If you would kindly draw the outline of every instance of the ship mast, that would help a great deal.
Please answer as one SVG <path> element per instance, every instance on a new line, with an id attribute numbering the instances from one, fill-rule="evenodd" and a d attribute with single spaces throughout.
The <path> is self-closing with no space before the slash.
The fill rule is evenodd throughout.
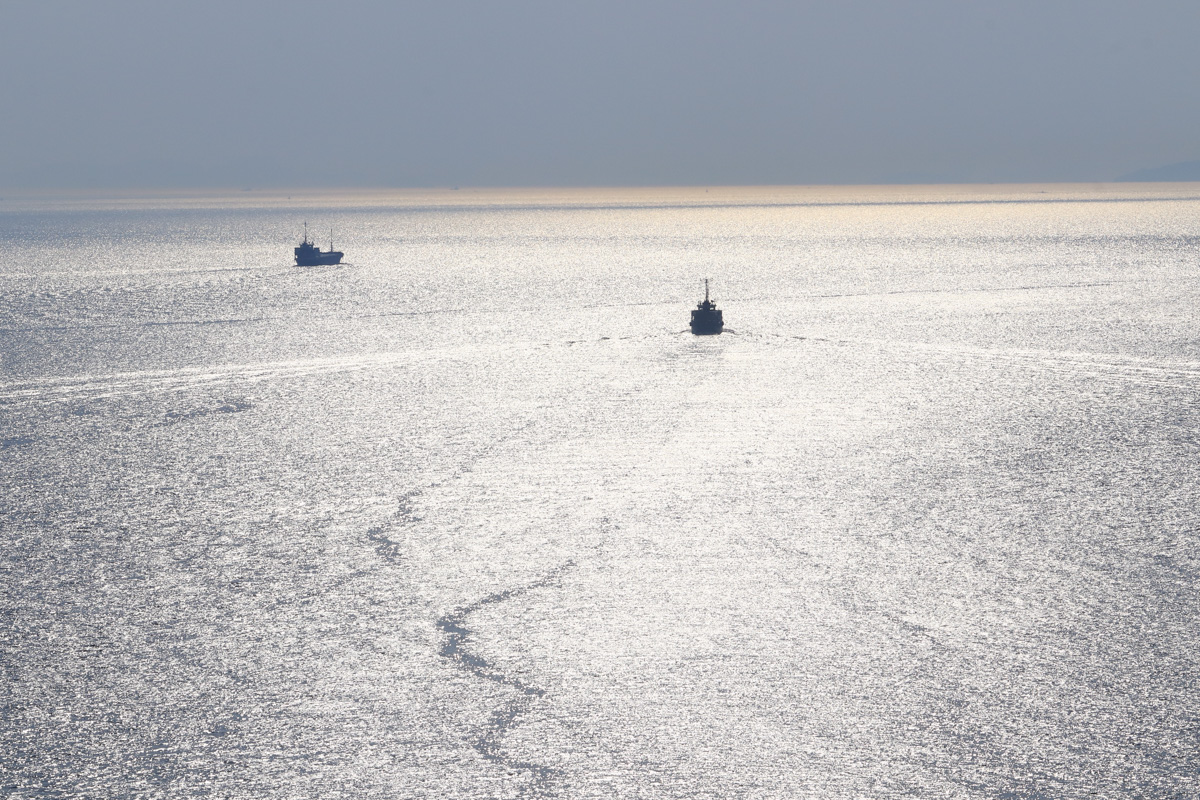
<path id="1" fill-rule="evenodd" d="M 705 287 L 705 303 L 708 304 L 709 302 L 709 278 L 704 279 Z"/>

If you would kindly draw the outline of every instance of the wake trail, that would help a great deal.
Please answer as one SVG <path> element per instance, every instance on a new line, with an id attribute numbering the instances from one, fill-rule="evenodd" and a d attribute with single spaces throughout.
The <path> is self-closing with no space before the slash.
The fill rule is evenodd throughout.
<path id="1" fill-rule="evenodd" d="M 32 377 L 0 383 L 0 406 L 29 403 L 58 402 L 166 393 L 225 386 L 264 383 L 414 365 L 441 359 L 467 359 L 478 357 L 479 347 L 471 344 L 386 352 L 369 352 L 322 357 L 302 358 L 235 364 L 223 364 L 73 375 Z M 505 349 L 532 351 L 549 347 L 564 348 L 583 343 L 644 340 L 655 338 L 653 333 L 641 336 L 601 337 L 585 340 L 527 341 L 502 345 Z"/>
<path id="2" fill-rule="evenodd" d="M 871 347 L 881 351 L 907 355 L 922 354 L 928 357 L 969 360 L 981 363 L 1007 364 L 1014 367 L 1050 375 L 1061 374 L 1103 382 L 1166 388 L 1200 390 L 1200 362 L 1140 356 L 1018 348 L 1007 349 L 982 347 L 963 344 L 837 337 L 814 335 L 751 334 L 750 338 L 765 340 L 796 340 L 845 347 Z"/>
<path id="3" fill-rule="evenodd" d="M 55 401 L 161 393 L 224 385 L 250 383 L 357 371 L 419 360 L 420 354 L 405 353 L 377 353 L 244 364 L 219 365 L 70 376 L 37 378 L 0 384 L 0 404 L 27 402 Z"/>
<path id="4" fill-rule="evenodd" d="M 534 796 L 547 796 L 550 792 L 550 785 L 559 772 L 553 768 L 506 754 L 503 748 L 504 737 L 530 710 L 535 702 L 546 694 L 546 690 L 507 673 L 471 649 L 471 641 L 474 631 L 466 625 L 468 618 L 485 607 L 502 603 L 520 596 L 557 583 L 566 572 L 575 567 L 574 561 L 568 560 L 535 582 L 496 592 L 442 616 L 436 622 L 436 627 L 447 636 L 439 649 L 439 655 L 470 674 L 510 690 L 516 695 L 512 701 L 492 712 L 484 729 L 473 743 L 473 748 L 487 761 L 510 770 L 530 774 Z"/>

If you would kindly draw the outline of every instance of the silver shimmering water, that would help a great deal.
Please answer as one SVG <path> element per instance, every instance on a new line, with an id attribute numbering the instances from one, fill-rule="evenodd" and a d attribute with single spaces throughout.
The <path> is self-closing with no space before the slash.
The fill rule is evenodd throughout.
<path id="1" fill-rule="evenodd" d="M 469 192 L 157 198 L 6 198 L 0 205 L 0 792 L 13 798 L 780 797 L 1066 798 L 1193 797 L 1200 764 L 1200 512 L 1200 185 L 1173 186 Z M 288 265 L 303 223 L 334 230 L 349 265 L 305 270 Z M 707 276 L 732 332 L 701 339 L 685 329 Z"/>

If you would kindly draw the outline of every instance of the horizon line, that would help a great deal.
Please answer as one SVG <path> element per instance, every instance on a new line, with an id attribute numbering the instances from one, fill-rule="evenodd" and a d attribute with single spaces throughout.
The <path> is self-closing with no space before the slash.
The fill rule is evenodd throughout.
<path id="1" fill-rule="evenodd" d="M 633 184 L 481 184 L 392 186 L 370 185 L 313 185 L 209 186 L 205 185 L 143 186 L 0 186 L 0 202 L 4 195 L 105 194 L 127 195 L 135 193 L 172 195 L 190 193 L 209 195 L 220 193 L 238 194 L 259 193 L 342 193 L 524 191 L 682 190 L 793 189 L 830 189 L 934 187 L 1096 187 L 1118 187 L 1127 188 L 1139 186 L 1159 187 L 1175 185 L 1200 185 L 1200 180 L 1157 180 L 1135 181 L 1124 179 L 1103 180 L 1042 181 L 1034 180 L 1004 181 L 869 182 L 853 183 L 695 183 Z"/>

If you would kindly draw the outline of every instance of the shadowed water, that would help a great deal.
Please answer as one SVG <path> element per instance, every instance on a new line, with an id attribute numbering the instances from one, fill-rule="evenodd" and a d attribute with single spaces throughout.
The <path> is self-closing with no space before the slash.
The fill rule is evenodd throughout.
<path id="1" fill-rule="evenodd" d="M 1189 797 L 1200 762 L 1200 611 L 1196 594 L 1200 423 L 1199 186 L 1174 186 L 516 191 L 268 196 L 6 198 L 0 205 L 0 791 L 10 797 Z M 289 265 L 305 219 L 316 230 L 334 227 L 347 265 L 304 269 Z M 707 276 L 731 332 L 715 338 L 685 333 Z"/>

